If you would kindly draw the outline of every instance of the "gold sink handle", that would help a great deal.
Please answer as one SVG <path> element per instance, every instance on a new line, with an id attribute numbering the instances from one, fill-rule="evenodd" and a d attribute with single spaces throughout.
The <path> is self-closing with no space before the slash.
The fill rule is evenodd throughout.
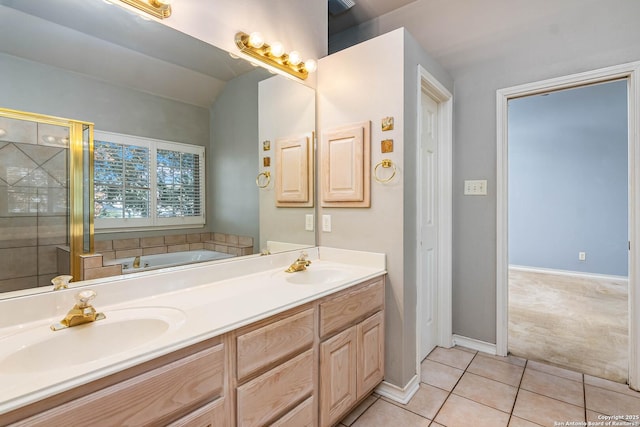
<path id="1" fill-rule="evenodd" d="M 307 259 L 308 256 L 306 252 L 302 251 L 299 256 L 284 272 L 291 273 L 296 272 L 305 271 L 307 267 L 311 264 L 311 261 Z"/>
<path id="2" fill-rule="evenodd" d="M 98 313 L 91 304 L 91 302 L 97 295 L 95 291 L 91 290 L 84 290 L 79 292 L 75 295 L 76 303 L 74 306 L 61 321 L 51 326 L 51 329 L 54 331 L 100 320 L 107 318 L 103 313 Z"/>
<path id="3" fill-rule="evenodd" d="M 54 277 L 51 281 L 52 285 L 54 286 L 53 289 L 54 291 L 58 290 L 67 289 L 70 281 L 74 278 L 70 275 L 61 275 Z"/>

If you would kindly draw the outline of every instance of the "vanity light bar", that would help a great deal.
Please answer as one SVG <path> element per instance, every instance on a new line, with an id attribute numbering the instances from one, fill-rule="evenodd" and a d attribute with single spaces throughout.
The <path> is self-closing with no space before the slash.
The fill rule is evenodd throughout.
<path id="1" fill-rule="evenodd" d="M 168 18 L 171 14 L 171 9 L 170 0 L 119 0 L 122 2 L 136 8 L 153 16 L 160 19 Z"/>
<path id="2" fill-rule="evenodd" d="M 283 51 L 281 43 L 274 43 L 270 45 L 264 42 L 258 33 L 249 34 L 242 32 L 238 32 L 235 36 L 235 41 L 240 51 L 270 66 L 285 72 L 303 80 L 307 78 L 309 73 L 315 71 L 317 63 L 313 60 L 302 61 L 298 52 L 294 51 L 287 53 Z"/>

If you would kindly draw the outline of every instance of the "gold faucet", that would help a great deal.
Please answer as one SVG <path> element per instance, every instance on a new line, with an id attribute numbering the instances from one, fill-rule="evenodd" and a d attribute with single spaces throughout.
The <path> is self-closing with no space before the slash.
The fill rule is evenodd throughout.
<path id="1" fill-rule="evenodd" d="M 140 266 L 141 258 L 140 256 L 136 256 L 134 259 L 133 264 L 133 268 L 139 268 Z"/>
<path id="2" fill-rule="evenodd" d="M 67 275 L 61 275 L 53 278 L 51 281 L 54 287 L 53 288 L 54 291 L 65 289 L 67 289 L 70 281 L 73 279 L 73 276 Z"/>
<path id="3" fill-rule="evenodd" d="M 290 273 L 302 271 L 305 271 L 306 269 L 311 263 L 312 262 L 305 258 L 308 256 L 306 252 L 301 252 L 299 257 L 289 266 L 290 267 L 285 270 L 285 272 Z"/>
<path id="4" fill-rule="evenodd" d="M 60 322 L 53 324 L 50 328 L 54 331 L 72 327 L 86 323 L 92 322 L 107 318 L 103 313 L 98 313 L 90 303 L 96 296 L 96 292 L 92 290 L 85 290 L 77 293 L 75 296 L 77 302 L 74 306 Z"/>

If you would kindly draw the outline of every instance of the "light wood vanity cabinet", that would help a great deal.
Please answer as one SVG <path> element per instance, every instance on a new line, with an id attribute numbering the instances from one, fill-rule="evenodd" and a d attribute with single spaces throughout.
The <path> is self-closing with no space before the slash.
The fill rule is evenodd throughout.
<path id="1" fill-rule="evenodd" d="M 376 385 L 382 381 L 384 374 L 384 278 L 378 278 L 319 303 L 321 337 L 323 340 L 320 344 L 320 426 L 332 426 L 360 401 L 370 393 Z"/>
<path id="2" fill-rule="evenodd" d="M 200 427 L 226 425 L 228 421 L 228 412 L 225 397 L 228 380 L 225 368 L 226 360 L 225 344 L 218 338 L 212 346 L 197 345 L 74 389 L 17 411 L 16 415 L 33 413 L 10 425 L 21 426 L 67 426 L 78 425 L 149 426 L 162 425 Z"/>
<path id="3" fill-rule="evenodd" d="M 76 425 L 160 426 L 183 427 L 247 427 L 256 426 L 297 427 L 332 426 L 374 389 L 384 376 L 384 275 L 374 279 L 219 336 L 21 408 L 0 417 L 0 425 L 30 426 Z"/>
<path id="4" fill-rule="evenodd" d="M 236 415 L 237 425 L 244 427 L 271 425 L 282 425 L 311 426 L 315 425 L 314 380 L 316 376 L 315 327 L 315 311 L 313 305 L 309 304 L 298 309 L 294 309 L 237 331 L 236 346 L 237 379 L 236 406 Z"/>

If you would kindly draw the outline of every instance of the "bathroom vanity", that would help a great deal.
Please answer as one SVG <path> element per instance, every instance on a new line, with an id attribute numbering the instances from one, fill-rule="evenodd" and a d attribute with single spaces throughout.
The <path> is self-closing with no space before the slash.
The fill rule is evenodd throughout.
<path id="1" fill-rule="evenodd" d="M 282 271 L 299 255 L 295 252 L 174 270 L 164 273 L 150 274 L 105 286 L 91 286 L 99 293 L 94 305 L 106 315 L 105 320 L 59 331 L 73 333 L 85 329 L 119 322 L 118 312 L 142 312 L 165 308 L 180 311 L 184 316 L 170 317 L 173 328 L 146 343 L 93 359 L 88 357 L 80 364 L 62 361 L 60 369 L 55 369 L 56 359 L 48 359 L 54 368 L 42 367 L 26 353 L 18 355 L 38 372 L 9 372 L 12 356 L 0 345 L 0 425 L 85 425 L 256 426 L 332 426 L 374 390 L 384 377 L 384 310 L 385 278 L 384 255 L 324 248 L 309 249 L 311 264 L 307 270 L 289 274 Z M 24 298 L 18 298 L 0 303 L 17 311 L 27 306 Z M 145 295 L 144 283 L 151 280 L 167 292 Z M 0 343 L 6 342 L 8 332 L 21 333 L 4 326 L 0 331 Z M 83 346 L 67 350 L 66 355 L 73 360 L 74 352 L 92 352 Z M 45 318 L 28 327 L 45 327 L 53 319 Z M 46 303 L 41 295 L 34 295 L 29 302 L 37 305 Z M 130 287 L 129 300 L 122 302 L 123 285 Z M 126 318 L 120 333 L 127 334 Z M 222 278 L 208 283 L 206 277 Z"/>

